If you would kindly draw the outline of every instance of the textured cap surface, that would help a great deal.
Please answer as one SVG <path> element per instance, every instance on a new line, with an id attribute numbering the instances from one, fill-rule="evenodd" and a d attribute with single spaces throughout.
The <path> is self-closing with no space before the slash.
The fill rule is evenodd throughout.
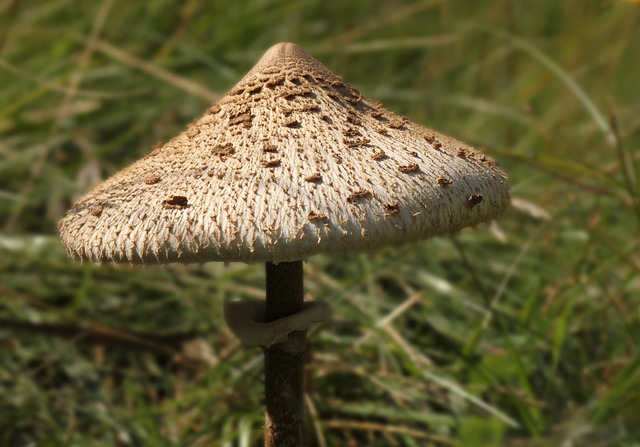
<path id="1" fill-rule="evenodd" d="M 141 263 L 226 261 L 275 262 L 301 260 L 318 253 L 340 253 L 369 250 L 456 231 L 495 218 L 509 203 L 509 191 L 505 175 L 491 159 L 461 142 L 415 124 L 369 100 L 293 43 L 274 45 L 231 91 L 174 139 L 118 173 L 80 199 L 59 224 L 62 241 L 70 255 L 98 263 L 106 261 Z"/>

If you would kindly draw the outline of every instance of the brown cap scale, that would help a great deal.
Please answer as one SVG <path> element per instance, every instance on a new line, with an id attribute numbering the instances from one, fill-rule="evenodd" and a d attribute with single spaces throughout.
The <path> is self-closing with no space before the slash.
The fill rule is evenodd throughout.
<path id="1" fill-rule="evenodd" d="M 70 255 L 97 263 L 108 261 L 138 263 L 229 261 L 276 263 L 304 259 L 318 253 L 339 253 L 374 250 L 382 246 L 401 243 L 456 231 L 495 218 L 509 203 L 509 191 L 505 175 L 492 160 L 459 141 L 420 126 L 390 112 L 365 97 L 293 43 L 274 45 L 235 87 L 181 134 L 83 196 L 59 223 L 62 241 Z"/>

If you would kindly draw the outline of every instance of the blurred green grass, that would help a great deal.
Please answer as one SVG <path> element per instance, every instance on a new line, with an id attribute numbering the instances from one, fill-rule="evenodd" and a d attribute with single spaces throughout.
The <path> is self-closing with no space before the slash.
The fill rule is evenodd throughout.
<path id="1" fill-rule="evenodd" d="M 259 266 L 222 265 L 150 267 L 77 265 L 68 260 L 57 239 L 56 223 L 80 193 L 150 151 L 152 144 L 172 138 L 236 82 L 271 44 L 294 40 L 368 96 L 412 120 L 478 146 L 496 157 L 510 177 L 515 205 L 496 223 L 452 237 L 384 250 L 374 256 L 313 257 L 305 267 L 307 294 L 332 303 L 336 322 L 314 333 L 311 412 L 317 445 L 431 446 L 640 446 L 640 259 L 638 255 L 640 214 L 640 159 L 639 4 L 621 1 L 396 1 L 392 2 L 251 0 L 243 2 L 160 1 L 148 2 L 51 0 L 31 3 L 3 0 L 0 7 L 0 446 L 57 445 L 259 446 L 263 421 L 260 351 L 241 349 L 223 324 L 222 300 L 261 296 L 265 274 Z"/>

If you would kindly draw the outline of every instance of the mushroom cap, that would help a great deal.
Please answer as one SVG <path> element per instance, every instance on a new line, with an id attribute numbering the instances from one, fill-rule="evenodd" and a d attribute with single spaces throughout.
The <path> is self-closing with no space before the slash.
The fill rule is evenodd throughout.
<path id="1" fill-rule="evenodd" d="M 314 254 L 362 252 L 457 231 L 494 218 L 506 208 L 510 199 L 506 176 L 490 158 L 459 141 L 413 123 L 390 112 L 366 98 L 295 44 L 282 42 L 272 47 L 237 85 L 178 136 L 115 175 L 79 199 L 59 224 L 62 242 L 70 255 L 99 264 L 105 261 L 139 263 L 230 261 L 275 263 L 305 259 Z"/>

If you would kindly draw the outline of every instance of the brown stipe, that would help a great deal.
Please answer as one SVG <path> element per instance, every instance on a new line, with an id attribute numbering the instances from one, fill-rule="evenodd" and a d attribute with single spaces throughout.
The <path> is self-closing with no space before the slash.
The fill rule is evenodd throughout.
<path id="1" fill-rule="evenodd" d="M 265 426 L 265 447 L 296 447 L 305 445 L 305 433 L 304 416 L 305 364 L 307 344 L 307 331 L 294 331 L 287 335 L 282 342 L 264 348 L 265 364 L 264 372 L 266 417 Z M 304 293 L 302 260 L 292 262 L 266 263 L 266 308 L 265 321 L 269 322 L 292 315 L 304 309 Z"/>

